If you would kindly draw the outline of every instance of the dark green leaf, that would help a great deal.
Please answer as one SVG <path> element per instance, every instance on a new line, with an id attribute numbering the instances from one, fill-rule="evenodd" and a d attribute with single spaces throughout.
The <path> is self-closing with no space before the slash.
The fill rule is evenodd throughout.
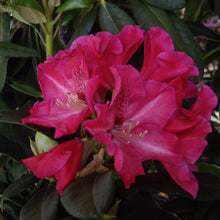
<path id="1" fill-rule="evenodd" d="M 203 65 L 201 49 L 200 48 L 194 39 L 194 38 L 191 32 L 188 28 L 186 24 L 184 24 L 180 18 L 176 15 L 173 13 L 169 13 L 169 16 L 174 25 L 176 29 L 178 34 L 182 40 L 182 46 L 183 46 L 181 50 L 189 55 L 194 61 L 196 65 L 199 69 L 200 73 L 200 78 L 201 80 L 204 72 L 204 65 Z"/>
<path id="2" fill-rule="evenodd" d="M 190 195 L 187 193 L 176 184 L 170 177 L 166 175 L 154 174 L 148 174 L 144 176 L 137 176 L 135 185 L 141 189 L 142 188 L 150 192 L 157 192 L 176 193 L 180 193 L 185 196 Z M 220 198 L 220 178 L 214 175 L 207 173 L 196 172 L 195 174 L 199 182 L 199 190 L 196 199 L 203 201 L 215 200 Z"/>
<path id="3" fill-rule="evenodd" d="M 220 167 L 212 164 L 202 163 L 196 163 L 196 165 L 198 168 L 200 172 L 204 172 L 213 174 L 219 177 L 220 177 Z"/>
<path id="4" fill-rule="evenodd" d="M 220 35 L 208 28 L 204 25 L 202 23 L 198 23 L 188 22 L 186 23 L 187 25 L 190 29 L 194 36 L 203 36 L 209 40 L 214 41 L 220 41 Z"/>
<path id="5" fill-rule="evenodd" d="M 206 2 L 206 0 L 193 1 L 191 0 L 186 0 L 186 4 L 184 16 L 184 21 L 191 22 L 200 22 L 200 21 L 202 17 L 203 10 L 203 6 Z"/>
<path id="6" fill-rule="evenodd" d="M 114 197 L 114 193 L 115 189 L 114 180 L 111 172 L 109 172 L 99 176 L 96 178 L 95 179 L 93 190 L 94 202 L 98 213 L 102 214 L 106 212 L 110 206 Z"/>
<path id="7" fill-rule="evenodd" d="M 103 31 L 108 31 L 112 33 L 113 34 L 118 34 L 123 26 L 126 25 L 130 24 L 134 25 L 135 23 L 133 20 L 127 13 L 117 6 L 113 4 L 107 2 L 103 2 L 105 3 L 101 4 L 99 12 L 99 23 Z"/>
<path id="8" fill-rule="evenodd" d="M 136 188 L 135 190 L 128 190 L 128 192 L 122 198 L 118 208 L 118 215 L 119 219 L 154 219 L 173 220 L 177 220 L 177 218 L 175 217 L 170 213 L 160 208 L 156 201 L 154 199 L 151 193 Z"/>
<path id="9" fill-rule="evenodd" d="M 172 10 L 178 10 L 182 9 L 185 5 L 185 0 L 144 0 L 153 6 L 166 10 L 174 11 Z"/>
<path id="10" fill-rule="evenodd" d="M 91 175 L 87 177 L 78 180 L 65 189 L 63 194 L 61 197 L 61 201 L 66 210 L 73 216 L 80 219 L 102 219 L 103 214 L 107 211 L 109 205 L 112 201 L 112 199 L 114 192 L 114 183 L 111 171 L 102 175 L 98 174 L 99 175 Z"/>
<path id="11" fill-rule="evenodd" d="M 10 198 L 16 195 L 30 187 L 32 187 L 37 180 L 37 178 L 32 175 L 26 175 L 11 183 L 4 191 L 2 195 L 1 202 L 3 205 L 4 200 L 8 198 Z"/>
<path id="12" fill-rule="evenodd" d="M 0 54 L 1 56 L 12 57 L 33 57 L 38 56 L 38 52 L 35 49 L 31 48 L 24 47 L 20 45 L 12 43 L 4 42 L 0 42 Z"/>
<path id="13" fill-rule="evenodd" d="M 20 6 L 24 6 L 26 7 L 35 9 L 41 12 L 41 13 L 45 13 L 44 12 L 41 7 L 36 0 L 30 0 L 32 1 L 28 0 L 12 0 L 13 4 Z"/>
<path id="14" fill-rule="evenodd" d="M 199 182 L 199 188 L 198 195 L 196 199 L 203 201 L 210 201 L 220 199 L 220 179 L 219 177 L 209 173 L 196 172 L 195 174 Z"/>
<path id="15" fill-rule="evenodd" d="M 10 39 L 9 21 L 9 16 L 8 14 L 3 12 L 4 13 L 0 13 L 0 42 L 7 41 L 11 40 Z M 1 66 L 0 73 L 0 92 L 1 92 L 4 86 L 6 78 L 7 72 L 7 67 L 8 59 L 9 58 L 0 56 L 0 68 Z"/>
<path id="16" fill-rule="evenodd" d="M 9 123 L 17 124 L 22 125 L 21 120 L 23 118 L 28 115 L 26 114 L 28 113 L 21 112 L 23 111 L 13 110 L 0 110 L 0 122 Z"/>
<path id="17" fill-rule="evenodd" d="M 86 35 L 90 32 L 95 21 L 97 16 L 97 7 L 96 7 L 92 9 L 83 17 L 83 18 L 81 22 L 80 22 L 76 25 L 74 34 L 70 41 L 69 42 L 67 46 L 68 47 L 70 46 L 73 41 L 74 40 L 78 37 L 82 35 Z"/>
<path id="18" fill-rule="evenodd" d="M 151 6 L 143 0 L 130 0 L 134 16 L 140 26 L 141 25 L 144 29 L 148 30 L 153 26 L 157 26 L 165 30 L 169 33 L 175 44 L 175 46 L 176 50 L 180 50 L 185 51 L 186 49 L 183 41 L 181 37 L 175 28 L 168 15 L 165 11 Z"/>
<path id="19" fill-rule="evenodd" d="M 4 101 L 6 100 L 3 100 L 0 96 L 0 109 L 9 109 L 9 108 L 8 104 Z"/>
<path id="20" fill-rule="evenodd" d="M 220 1 L 218 0 L 214 0 L 215 10 L 217 13 L 219 17 L 220 15 Z"/>
<path id="21" fill-rule="evenodd" d="M 84 8 L 89 6 L 90 4 L 90 0 L 68 0 L 66 1 L 62 4 L 61 5 L 56 11 L 57 12 L 61 12 L 75 9 L 80 8 Z"/>
<path id="22" fill-rule="evenodd" d="M 41 92 L 33 88 L 34 87 L 30 85 L 26 82 L 22 81 L 12 81 L 12 84 L 10 86 L 16 90 L 22 93 L 38 98 L 42 97 Z"/>
<path id="23" fill-rule="evenodd" d="M 58 202 L 59 200 L 59 195 L 54 186 L 48 186 L 35 193 L 31 198 L 24 206 L 21 210 L 19 218 L 21 220 L 31 220 L 29 219 L 36 220 L 44 219 L 47 220 L 54 220 L 56 216 Z"/>
<path id="24" fill-rule="evenodd" d="M 6 171 L 0 170 L 0 183 L 8 183 Z"/>

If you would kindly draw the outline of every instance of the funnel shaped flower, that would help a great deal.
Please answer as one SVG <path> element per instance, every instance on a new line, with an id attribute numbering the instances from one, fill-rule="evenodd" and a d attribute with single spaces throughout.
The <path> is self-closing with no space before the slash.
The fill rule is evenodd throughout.
<path id="1" fill-rule="evenodd" d="M 101 81 L 101 76 L 96 76 L 89 78 L 86 64 L 84 60 L 84 55 L 75 49 L 75 50 L 60 51 L 55 57 L 49 57 L 47 61 L 38 66 L 38 79 L 44 100 L 41 103 L 37 102 L 30 111 L 31 115 L 21 121 L 24 123 L 31 123 L 49 127 L 55 127 L 55 138 L 68 134 L 74 133 L 82 121 L 89 116 L 93 108 L 92 104 L 94 95 Z"/>
<path id="2" fill-rule="evenodd" d="M 42 153 L 36 156 L 21 160 L 34 174 L 36 176 L 41 179 L 45 177 L 56 178 L 57 180 L 56 188 L 61 195 L 63 193 L 63 189 L 73 182 L 76 172 L 80 170 L 81 168 L 82 149 L 82 145 L 81 140 L 75 139 L 56 146 L 56 147 L 52 148 L 49 152 Z"/>
<path id="3" fill-rule="evenodd" d="M 115 78 L 116 86 L 112 100 L 111 105 L 96 105 L 97 118 L 94 120 L 88 120 L 84 122 L 84 126 L 93 136 L 106 145 L 109 155 L 114 156 L 115 166 L 116 171 L 121 175 L 126 187 L 129 187 L 131 183 L 135 182 L 135 177 L 145 173 L 141 163 L 146 160 L 159 160 L 164 164 L 172 178 L 183 188 L 194 196 L 196 195 L 198 188 L 198 184 L 192 173 L 193 170 L 191 165 L 181 153 L 177 151 L 178 145 L 178 139 L 177 135 L 167 130 L 166 127 L 167 123 L 172 120 L 173 116 L 177 110 L 175 91 L 173 87 L 163 83 L 150 80 L 144 82 L 137 70 L 130 66 L 114 66 L 111 69 Z"/>

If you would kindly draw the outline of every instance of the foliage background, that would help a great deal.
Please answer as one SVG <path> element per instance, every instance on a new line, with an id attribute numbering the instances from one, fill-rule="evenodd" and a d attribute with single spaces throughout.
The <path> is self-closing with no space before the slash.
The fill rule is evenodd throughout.
<path id="1" fill-rule="evenodd" d="M 20 161 L 21 158 L 26 158 L 33 155 L 28 137 L 33 140 L 37 130 L 53 138 L 53 129 L 21 124 L 21 118 L 27 116 L 32 105 L 37 101 L 41 101 L 41 94 L 37 80 L 36 71 L 36 66 L 45 60 L 47 55 L 69 47 L 74 39 L 81 35 L 94 34 L 98 31 L 108 31 L 116 35 L 125 24 L 139 24 L 146 30 L 153 26 L 158 26 L 168 31 L 175 44 L 175 49 L 183 51 L 192 57 L 200 72 L 200 78 L 191 78 L 196 84 L 205 83 L 211 86 L 219 99 L 220 95 L 220 70 L 219 66 L 220 56 L 220 20 L 220 1 L 216 0 L 97 0 L 31 0 L 0 0 L 0 153 L 0 187 L 1 203 L 0 218 L 5 220 L 12 219 L 31 220 L 48 219 L 66 219 L 143 219 L 167 219 L 212 220 L 220 219 L 220 148 L 219 107 L 216 108 L 212 119 L 213 131 L 208 137 L 208 145 L 197 165 L 200 171 L 196 175 L 199 181 L 200 188 L 198 196 L 195 200 L 177 186 L 168 176 L 159 163 L 151 161 L 143 165 L 153 172 L 139 177 L 129 190 L 124 190 L 123 185 L 119 177 L 113 172 L 102 175 L 92 175 L 73 183 L 60 197 L 54 187 L 54 182 L 50 180 L 40 180 L 34 177 Z M 137 52 L 135 58 L 131 61 L 136 67 L 141 66 L 141 53 Z M 70 137 L 64 137 L 56 141 L 61 142 Z"/>

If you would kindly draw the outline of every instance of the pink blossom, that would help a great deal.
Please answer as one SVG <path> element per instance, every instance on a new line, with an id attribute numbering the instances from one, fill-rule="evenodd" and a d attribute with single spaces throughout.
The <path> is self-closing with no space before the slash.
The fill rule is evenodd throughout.
<path id="1" fill-rule="evenodd" d="M 81 122 L 93 112 L 93 98 L 98 87 L 101 82 L 101 76 L 96 75 L 96 76 L 89 78 L 88 73 L 87 66 L 84 59 L 84 55 L 75 49 L 73 50 L 60 51 L 55 57 L 49 57 L 47 61 L 39 65 L 37 69 L 38 71 L 38 79 L 44 100 L 35 104 L 30 111 L 31 115 L 29 117 L 22 119 L 22 123 L 31 123 L 49 127 L 55 127 L 55 133 L 54 137 L 57 138 L 67 134 L 74 133 L 78 128 Z"/>
<path id="2" fill-rule="evenodd" d="M 73 182 L 76 172 L 81 169 L 82 147 L 82 142 L 77 139 L 60 144 L 53 148 L 48 152 L 42 153 L 36 156 L 31 157 L 23 160 L 22 161 L 38 178 L 42 179 L 46 177 L 55 178 L 57 179 L 56 189 L 62 194 L 65 187 L 66 187 Z"/>

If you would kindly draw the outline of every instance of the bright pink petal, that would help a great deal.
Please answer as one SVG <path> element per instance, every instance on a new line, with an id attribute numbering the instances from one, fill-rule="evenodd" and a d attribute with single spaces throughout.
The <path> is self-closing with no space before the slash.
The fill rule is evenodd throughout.
<path id="1" fill-rule="evenodd" d="M 81 99 L 85 100 L 85 89 L 87 81 L 88 81 L 87 76 L 88 75 L 87 68 L 84 61 L 83 56 L 79 51 L 73 51 L 70 55 L 65 57 L 62 59 L 55 59 L 55 57 L 53 61 L 43 63 L 38 66 L 38 79 L 42 92 L 44 99 L 54 98 L 61 99 L 67 99 L 67 94 L 76 95 Z"/>
<path id="2" fill-rule="evenodd" d="M 154 67 L 151 71 L 150 79 L 163 82 L 168 82 L 177 77 L 180 76 L 184 77 L 186 79 L 190 76 L 198 76 L 198 69 L 196 72 L 195 69 L 194 63 L 193 61 L 189 56 L 182 52 L 170 51 L 164 51 L 166 52 L 162 52 L 155 58 L 154 63 Z M 143 77 L 145 78 L 144 74 Z"/>
<path id="3" fill-rule="evenodd" d="M 192 172 L 192 168 L 186 163 L 181 163 L 180 161 L 176 161 L 176 163 L 173 163 L 174 161 L 171 163 L 167 162 L 163 162 L 163 164 L 166 169 L 170 175 L 178 185 L 188 192 L 195 198 L 197 194 L 198 190 L 198 182 L 196 178 L 193 174 Z"/>
<path id="4" fill-rule="evenodd" d="M 75 106 L 67 106 L 64 102 L 62 107 L 59 102 L 58 104 L 56 99 L 49 99 L 49 100 L 45 100 L 40 103 L 35 103 L 35 104 L 30 111 L 31 115 L 26 118 L 22 118 L 22 123 L 31 123 L 35 124 L 49 127 L 53 127 L 55 128 L 55 132 L 54 137 L 57 138 L 67 134 L 71 134 L 75 132 L 78 128 L 81 122 L 88 116 L 90 112 L 89 113 L 88 107 L 83 108 L 79 108 Z"/>
<path id="5" fill-rule="evenodd" d="M 77 171 L 81 170 L 82 147 L 82 142 L 77 139 L 60 144 L 53 148 L 48 152 L 40 154 L 36 156 L 25 159 L 21 161 L 33 172 L 35 176 L 42 179 L 45 177 L 53 177 L 57 179 L 57 183 L 56 187 L 61 195 L 64 188 L 74 181 L 75 176 Z"/>
<path id="6" fill-rule="evenodd" d="M 166 51 L 174 51 L 174 45 L 171 38 L 167 32 L 158 27 L 151 27 L 149 31 L 146 34 L 144 40 L 144 60 L 141 72 L 142 76 L 143 74 L 144 79 L 149 79 L 150 75 L 152 74 L 151 70 L 156 58 L 161 52 Z"/>
<path id="7" fill-rule="evenodd" d="M 216 106 L 218 102 L 218 100 L 215 94 L 211 89 L 211 88 L 205 85 L 202 85 L 201 88 L 201 90 L 199 94 L 198 98 L 196 102 L 193 106 L 191 110 L 194 114 L 196 114 L 194 113 L 200 114 L 206 118 L 208 120 L 210 120 L 211 115 L 213 110 Z"/>
<path id="8" fill-rule="evenodd" d="M 121 56 L 120 55 L 120 59 L 119 63 L 122 64 L 127 64 L 130 59 L 139 47 L 143 41 L 144 37 L 144 30 L 142 30 L 140 26 L 137 26 L 127 25 L 123 27 L 118 36 L 123 46 L 123 52 Z"/>

